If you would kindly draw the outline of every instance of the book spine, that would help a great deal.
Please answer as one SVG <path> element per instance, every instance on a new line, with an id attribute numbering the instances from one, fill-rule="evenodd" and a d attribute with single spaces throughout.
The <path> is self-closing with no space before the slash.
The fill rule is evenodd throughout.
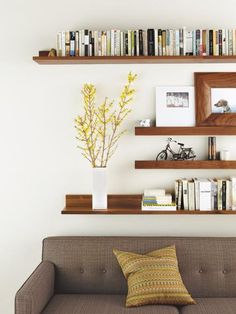
<path id="1" fill-rule="evenodd" d="M 217 192 L 217 196 L 218 210 L 222 210 L 222 181 L 223 180 L 219 179 L 217 181 L 217 188 L 218 186 Z"/>
<path id="2" fill-rule="evenodd" d="M 232 208 L 232 182 L 230 180 L 226 180 L 226 208 L 227 210 L 231 210 Z"/>
<path id="3" fill-rule="evenodd" d="M 81 42 L 80 40 L 81 44 L 81 48 L 80 50 L 81 52 L 81 56 L 85 56 L 85 49 L 84 36 L 85 38 L 84 34 L 84 30 L 79 31 L 81 32 Z"/>
<path id="4" fill-rule="evenodd" d="M 166 30 L 162 30 L 162 56 L 166 56 Z"/>
<path id="5" fill-rule="evenodd" d="M 188 181 L 186 180 L 182 180 L 183 190 L 183 200 L 184 210 L 189 210 L 188 195 Z"/>
<path id="6" fill-rule="evenodd" d="M 181 180 L 179 180 L 178 191 L 178 198 L 177 209 L 180 210 L 182 209 L 182 197 L 183 193 L 182 195 L 183 189 L 183 185 Z"/>
<path id="7" fill-rule="evenodd" d="M 89 56 L 89 31 L 90 30 L 86 29 L 84 31 L 84 54 L 85 56 Z"/>
<path id="8" fill-rule="evenodd" d="M 70 31 L 70 50 L 69 55 L 71 56 L 75 56 L 75 33 L 74 31 Z"/>
<path id="9" fill-rule="evenodd" d="M 174 56 L 174 51 L 175 43 L 174 36 L 174 32 L 171 28 L 169 31 L 169 54 L 170 56 Z"/>
<path id="10" fill-rule="evenodd" d="M 155 52 L 155 56 L 158 56 L 158 31 L 156 28 L 154 31 L 154 42 Z"/>
<path id="11" fill-rule="evenodd" d="M 67 31 L 65 33 L 65 54 L 66 56 L 70 56 L 70 33 L 71 32 Z"/>
<path id="12" fill-rule="evenodd" d="M 75 34 L 75 56 L 79 56 L 79 31 L 76 31 Z"/>
<path id="13" fill-rule="evenodd" d="M 199 29 L 197 29 L 196 32 L 196 55 L 199 56 L 200 54 L 200 33 L 201 33 Z"/>
<path id="14" fill-rule="evenodd" d="M 228 39 L 229 43 L 228 41 L 229 50 L 228 54 L 232 56 L 233 54 L 233 34 L 232 30 L 228 30 Z"/>
<path id="15" fill-rule="evenodd" d="M 132 56 L 132 37 L 131 30 L 128 30 L 128 56 Z"/>
<path id="16" fill-rule="evenodd" d="M 209 30 L 209 55 L 212 56 L 213 56 L 214 52 L 213 54 L 213 30 Z"/>
<path id="17" fill-rule="evenodd" d="M 143 39 L 143 30 L 139 30 L 139 55 L 142 56 L 144 55 Z"/>
<path id="18" fill-rule="evenodd" d="M 226 30 L 224 29 L 222 29 L 222 55 L 224 56 L 228 55 L 226 53 Z"/>
<path id="19" fill-rule="evenodd" d="M 107 35 L 106 40 L 107 40 L 106 43 L 106 54 L 107 56 L 111 56 L 111 31 L 109 30 L 107 30 L 106 35 Z"/>
<path id="20" fill-rule="evenodd" d="M 162 56 L 162 30 L 160 29 L 158 29 L 158 55 L 161 56 Z"/>
<path id="21" fill-rule="evenodd" d="M 154 56 L 155 54 L 154 39 L 154 29 L 148 29 L 147 32 L 148 49 L 148 56 Z"/>
<path id="22" fill-rule="evenodd" d="M 207 55 L 207 32 L 208 31 L 204 30 L 202 32 L 202 55 L 205 56 Z"/>
<path id="23" fill-rule="evenodd" d="M 120 55 L 122 56 L 126 55 L 124 53 L 124 33 L 122 30 L 120 33 Z"/>
<path id="24" fill-rule="evenodd" d="M 232 30 L 233 42 L 233 55 L 236 55 L 236 30 Z"/>
<path id="25" fill-rule="evenodd" d="M 143 32 L 143 40 L 144 52 L 144 56 L 147 56 L 148 54 L 148 49 L 147 36 L 147 32 L 145 29 Z"/>
<path id="26" fill-rule="evenodd" d="M 66 49 L 65 38 L 66 34 L 65 36 L 65 31 L 62 31 L 61 33 L 61 37 L 62 45 L 61 43 L 62 47 L 62 56 L 66 56 Z"/>
<path id="27" fill-rule="evenodd" d="M 226 182 L 224 179 L 222 182 L 222 210 L 226 210 Z"/>
<path id="28" fill-rule="evenodd" d="M 170 54 L 169 50 L 170 46 L 170 36 L 169 29 L 167 29 L 166 32 L 166 56 L 169 56 Z"/>
<path id="29" fill-rule="evenodd" d="M 102 56 L 106 56 L 107 52 L 107 48 L 106 46 L 107 38 L 105 30 L 104 32 L 103 30 L 101 35 L 102 45 L 102 52 L 101 54 Z"/>
<path id="30" fill-rule="evenodd" d="M 231 179 L 232 191 L 232 210 L 236 210 L 236 177 L 232 177 Z"/>
<path id="31" fill-rule="evenodd" d="M 139 56 L 140 55 L 139 40 L 139 30 L 136 30 L 136 55 Z"/>
<path id="32" fill-rule="evenodd" d="M 58 57 L 62 56 L 62 34 L 63 33 L 59 32 L 57 34 L 57 41 L 56 45 L 57 49 L 57 56 L 60 56 Z"/>
<path id="33" fill-rule="evenodd" d="M 219 56 L 222 56 L 223 54 L 223 37 L 222 30 L 221 28 L 218 32 L 218 40 L 219 52 Z"/>
<path id="34" fill-rule="evenodd" d="M 129 49 L 128 36 L 128 32 L 125 32 L 125 49 L 124 47 L 125 51 L 125 55 L 128 56 L 129 54 Z"/>
<path id="35" fill-rule="evenodd" d="M 120 30 L 116 30 L 116 35 L 115 50 L 115 54 L 116 56 L 120 56 L 121 45 L 120 40 Z"/>
<path id="36" fill-rule="evenodd" d="M 137 40 L 136 31 L 132 32 L 134 33 L 134 56 L 137 56 Z"/>

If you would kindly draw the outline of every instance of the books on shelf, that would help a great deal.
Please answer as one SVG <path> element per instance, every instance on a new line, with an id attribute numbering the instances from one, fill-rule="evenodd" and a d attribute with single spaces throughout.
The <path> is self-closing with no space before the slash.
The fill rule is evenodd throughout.
<path id="1" fill-rule="evenodd" d="M 160 190 L 156 189 L 157 190 L 145 190 L 144 193 L 142 201 L 142 210 L 153 210 L 157 211 L 158 210 L 164 211 L 171 210 L 169 211 L 176 210 L 176 204 L 172 202 L 172 196 L 171 194 L 167 194 L 166 195 L 165 190 L 161 189 Z"/>
<path id="2" fill-rule="evenodd" d="M 203 210 L 207 211 L 216 210 L 236 210 L 236 177 L 229 178 L 222 178 L 210 179 L 206 178 L 204 179 L 194 178 L 190 180 L 184 179 L 180 179 L 175 181 L 175 201 L 177 205 L 177 210 Z"/>
<path id="3" fill-rule="evenodd" d="M 158 29 L 150 28 L 146 30 L 141 29 L 135 30 L 90 30 L 86 29 L 74 31 L 66 31 L 58 32 L 56 38 L 57 55 L 60 56 L 146 56 L 229 56 L 236 55 L 236 30 L 232 29 L 204 29 L 188 30 L 183 27 L 179 29 Z"/>

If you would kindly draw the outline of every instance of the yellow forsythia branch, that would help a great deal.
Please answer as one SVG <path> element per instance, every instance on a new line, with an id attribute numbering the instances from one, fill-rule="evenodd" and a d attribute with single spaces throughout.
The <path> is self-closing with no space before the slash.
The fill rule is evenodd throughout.
<path id="1" fill-rule="evenodd" d="M 128 75 L 127 81 L 120 95 L 118 105 L 115 107 L 114 101 L 109 102 L 107 97 L 98 107 L 95 103 L 96 91 L 95 85 L 89 84 L 84 84 L 82 91 L 83 99 L 83 104 L 84 114 L 78 115 L 75 119 L 75 126 L 77 133 L 76 137 L 80 143 L 79 147 L 82 151 L 82 155 L 91 163 L 92 167 L 106 167 L 111 157 L 115 152 L 119 138 L 125 133 L 125 130 L 120 131 L 120 126 L 131 111 L 130 107 L 129 107 L 134 95 L 135 91 L 131 86 L 138 76 L 134 75 L 130 72 Z"/>

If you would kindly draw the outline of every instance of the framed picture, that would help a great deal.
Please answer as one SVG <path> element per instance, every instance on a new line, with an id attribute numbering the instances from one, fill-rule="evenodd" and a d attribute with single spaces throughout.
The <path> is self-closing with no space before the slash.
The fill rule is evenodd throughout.
<path id="1" fill-rule="evenodd" d="M 177 86 L 173 87 L 165 86 L 156 87 L 156 126 L 195 126 L 195 116 L 194 93 L 194 87 L 190 86 Z"/>
<path id="2" fill-rule="evenodd" d="M 208 72 L 210 73 L 205 72 L 203 73 L 195 73 L 195 85 L 196 93 L 195 91 L 196 111 L 196 124 L 199 126 L 236 126 L 236 72 Z"/>

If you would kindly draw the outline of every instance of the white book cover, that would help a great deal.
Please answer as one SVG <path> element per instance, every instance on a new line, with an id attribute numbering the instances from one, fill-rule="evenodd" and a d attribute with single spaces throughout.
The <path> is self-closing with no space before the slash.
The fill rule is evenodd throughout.
<path id="1" fill-rule="evenodd" d="M 154 31 L 154 44 L 155 52 L 155 56 L 158 56 L 158 31 L 156 28 Z"/>
<path id="2" fill-rule="evenodd" d="M 175 180 L 175 203 L 178 204 L 178 192 L 179 184 L 179 180 Z"/>
<path id="3" fill-rule="evenodd" d="M 233 39 L 233 55 L 236 55 L 236 30 L 234 30 L 232 31 L 233 35 L 232 33 Z"/>
<path id="4" fill-rule="evenodd" d="M 217 202 L 218 190 L 217 181 L 216 181 L 213 179 L 209 179 L 211 183 L 211 206 L 212 210 L 216 210 L 218 209 L 217 206 Z"/>
<path id="5" fill-rule="evenodd" d="M 194 184 L 195 198 L 195 206 L 196 210 L 200 210 L 199 195 L 199 182 L 197 178 L 192 179 L 194 180 Z"/>
<path id="6" fill-rule="evenodd" d="M 132 38 L 132 34 L 131 30 L 128 30 L 128 56 L 132 56 L 132 39 L 131 36 Z"/>
<path id="7" fill-rule="evenodd" d="M 111 30 L 111 56 L 115 56 L 115 31 L 113 30 Z"/>
<path id="8" fill-rule="evenodd" d="M 230 180 L 226 180 L 226 208 L 227 210 L 231 210 L 232 208 L 232 182 Z"/>
<path id="9" fill-rule="evenodd" d="M 186 179 L 182 179 L 183 191 L 183 202 L 184 210 L 189 210 L 188 195 L 188 180 Z"/>
<path id="10" fill-rule="evenodd" d="M 170 194 L 165 194 L 167 195 L 163 196 L 156 197 L 156 200 L 157 204 L 165 204 L 163 205 L 167 204 L 171 204 L 172 202 L 172 195 Z"/>
<path id="11" fill-rule="evenodd" d="M 209 180 L 205 179 L 199 179 L 199 202 L 200 210 L 204 210 L 209 211 L 211 210 L 211 183 Z"/>
<path id="12" fill-rule="evenodd" d="M 66 36 L 65 31 L 62 31 L 61 34 L 62 50 L 62 56 L 66 56 L 66 51 L 65 36 Z"/>
<path id="13" fill-rule="evenodd" d="M 57 50 L 57 56 L 62 56 L 62 36 L 61 32 L 58 32 L 57 35 L 57 40 L 56 44 Z"/>
<path id="14" fill-rule="evenodd" d="M 120 45 L 121 47 L 120 40 L 120 30 L 116 30 L 116 34 L 115 39 L 116 37 L 115 44 L 115 54 L 116 56 L 120 56 Z"/>
<path id="15" fill-rule="evenodd" d="M 102 31 L 102 51 L 101 55 L 104 56 L 106 56 L 107 51 L 106 42 L 107 44 L 107 39 L 106 32 L 104 31 Z"/>
<path id="16" fill-rule="evenodd" d="M 183 33 L 183 54 L 185 57 L 186 53 L 186 27 L 183 27 L 182 31 Z"/>
<path id="17" fill-rule="evenodd" d="M 169 56 L 174 56 L 174 38 L 173 31 L 171 28 L 169 31 Z"/>
<path id="18" fill-rule="evenodd" d="M 174 204 L 163 205 L 151 206 L 143 205 L 142 203 L 142 210 L 155 211 L 172 211 L 176 210 L 176 205 Z"/>
<path id="19" fill-rule="evenodd" d="M 176 44 L 175 48 L 175 52 L 176 54 L 174 55 L 179 56 L 180 54 L 180 43 L 179 34 L 179 30 L 177 30 L 179 29 L 175 30 L 175 44 Z"/>
<path id="20" fill-rule="evenodd" d="M 139 56 L 139 30 L 136 30 L 136 55 Z"/>
<path id="21" fill-rule="evenodd" d="M 231 177 L 232 187 L 232 210 L 236 210 L 236 177 Z"/>
<path id="22" fill-rule="evenodd" d="M 120 33 L 120 55 L 123 56 L 124 56 L 124 33 L 122 30 Z"/>
<path id="23" fill-rule="evenodd" d="M 180 207 L 182 207 L 183 193 L 182 194 L 183 190 L 183 185 L 182 180 L 179 180 L 178 191 L 178 198 L 177 209 L 179 210 L 183 209 Z"/>
<path id="24" fill-rule="evenodd" d="M 228 33 L 228 48 L 229 46 L 228 50 L 229 48 L 229 53 L 227 54 L 232 55 L 233 55 L 233 30 L 229 30 Z"/>
<path id="25" fill-rule="evenodd" d="M 185 55 L 192 55 L 193 53 L 193 36 L 192 31 L 186 31 L 185 36 Z"/>
<path id="26" fill-rule="evenodd" d="M 84 30 L 79 31 L 81 32 L 81 48 L 80 52 L 81 52 L 80 56 L 85 56 L 85 39 Z"/>
<path id="27" fill-rule="evenodd" d="M 196 30 L 193 30 L 193 55 L 196 56 Z"/>
<path id="28" fill-rule="evenodd" d="M 195 210 L 195 198 L 194 183 L 195 182 L 192 181 L 188 182 L 188 198 L 189 210 Z"/>
<path id="29" fill-rule="evenodd" d="M 217 182 L 217 196 L 218 206 L 218 210 L 222 210 L 222 181 L 223 181 L 222 179 L 218 179 Z"/>
<path id="30" fill-rule="evenodd" d="M 225 42 L 226 56 L 230 55 L 229 54 L 229 36 L 228 29 L 226 29 L 225 32 L 226 44 Z"/>
<path id="31" fill-rule="evenodd" d="M 106 35 L 107 36 L 106 39 L 107 39 L 106 44 L 106 55 L 109 56 L 111 55 L 111 31 L 109 30 L 107 30 Z"/>
<path id="32" fill-rule="evenodd" d="M 102 32 L 100 31 L 98 31 L 98 56 L 102 56 Z"/>
<path id="33" fill-rule="evenodd" d="M 165 189 L 145 189 L 144 192 L 144 196 L 153 196 L 158 197 L 165 196 Z"/>

